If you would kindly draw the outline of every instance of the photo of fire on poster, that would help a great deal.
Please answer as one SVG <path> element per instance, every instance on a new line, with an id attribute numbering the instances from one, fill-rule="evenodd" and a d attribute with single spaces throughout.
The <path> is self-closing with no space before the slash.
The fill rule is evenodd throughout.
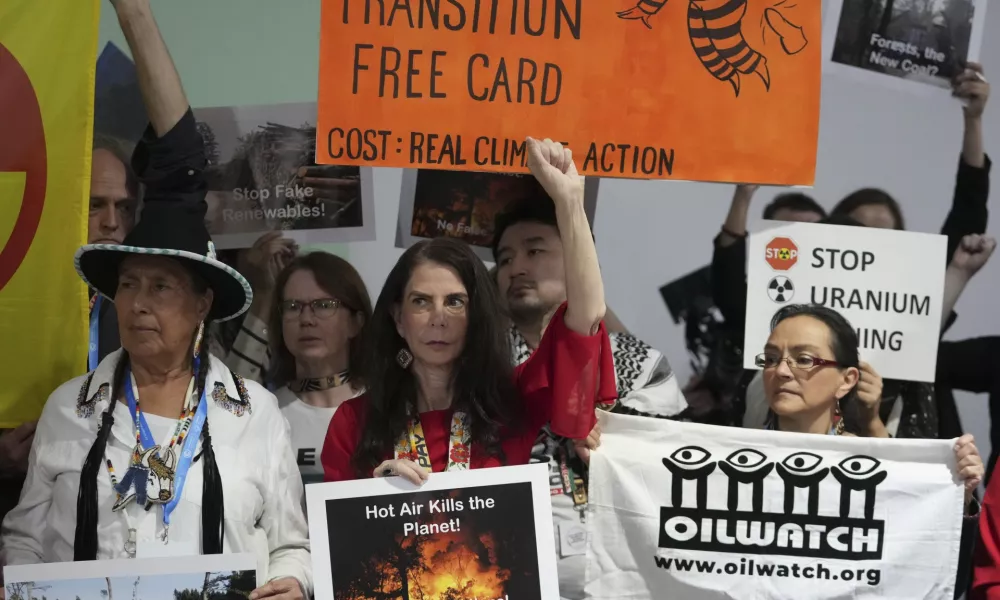
<path id="1" fill-rule="evenodd" d="M 307 485 L 307 495 L 316 600 L 367 600 L 372 598 L 422 600 L 539 600 L 558 597 L 554 541 L 546 464 L 433 474 L 420 489 L 396 477 Z"/>

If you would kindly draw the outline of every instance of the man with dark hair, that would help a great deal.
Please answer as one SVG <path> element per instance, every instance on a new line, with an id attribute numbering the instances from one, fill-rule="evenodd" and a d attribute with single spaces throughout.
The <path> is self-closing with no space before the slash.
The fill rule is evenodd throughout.
<path id="1" fill-rule="evenodd" d="M 537 194 L 514 203 L 495 220 L 493 254 L 497 264 L 496 281 L 508 308 L 513 325 L 510 331 L 514 365 L 524 362 L 538 345 L 549 318 L 566 299 L 566 277 L 563 258 L 563 243 L 557 226 L 554 202 L 539 189 Z M 587 500 L 586 473 L 589 451 L 584 447 L 554 436 L 546 426 L 532 450 L 532 462 L 549 463 L 553 516 L 556 527 L 561 597 L 568 599 L 583 599 L 586 535 L 583 518 Z M 670 366 L 661 353 L 630 334 L 609 331 L 617 381 L 618 399 L 611 411 L 636 415 L 677 418 L 686 410 L 687 404 Z"/>
<path id="2" fill-rule="evenodd" d="M 763 218 L 769 220 L 807 222 L 815 222 L 827 216 L 825 210 L 810 196 L 800 193 L 785 193 L 779 195 L 769 204 L 764 208 Z"/>

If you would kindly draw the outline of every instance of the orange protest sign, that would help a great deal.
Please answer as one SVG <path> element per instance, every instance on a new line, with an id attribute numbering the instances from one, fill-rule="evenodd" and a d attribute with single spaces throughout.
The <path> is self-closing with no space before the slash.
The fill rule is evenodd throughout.
<path id="1" fill-rule="evenodd" d="M 570 145 L 581 174 L 610 177 L 663 178 L 811 186 L 815 171 L 821 79 L 821 1 L 768 0 L 323 0 L 317 139 L 317 163 L 512 172 L 526 171 L 525 136 L 549 137 Z"/>

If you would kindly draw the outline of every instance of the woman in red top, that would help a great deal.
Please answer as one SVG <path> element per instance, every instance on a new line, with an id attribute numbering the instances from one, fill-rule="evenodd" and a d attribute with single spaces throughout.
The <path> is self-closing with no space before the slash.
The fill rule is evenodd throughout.
<path id="1" fill-rule="evenodd" d="M 538 431 L 548 422 L 557 434 L 576 439 L 586 438 L 595 422 L 594 404 L 616 398 L 614 371 L 608 338 L 602 322 L 605 311 L 604 292 L 593 239 L 583 205 L 583 183 L 574 166 L 571 151 L 548 139 L 542 142 L 528 138 L 528 168 L 557 206 L 557 219 L 565 254 L 567 302 L 553 314 L 538 349 L 526 363 L 512 370 L 506 322 L 498 292 L 483 263 L 465 243 L 444 238 L 419 243 L 407 250 L 389 275 L 363 335 L 364 354 L 359 374 L 366 388 L 365 395 L 345 402 L 333 416 L 321 456 L 327 482 L 397 474 L 419 485 L 432 472 L 527 463 Z M 536 285 L 525 279 L 514 285 Z"/>

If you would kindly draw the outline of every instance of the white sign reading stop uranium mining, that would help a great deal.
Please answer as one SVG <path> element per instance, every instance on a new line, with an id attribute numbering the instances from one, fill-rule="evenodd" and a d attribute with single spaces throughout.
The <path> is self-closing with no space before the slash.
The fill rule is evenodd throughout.
<path id="1" fill-rule="evenodd" d="M 770 332 L 771 319 L 779 309 L 789 304 L 818 304 L 834 309 L 848 319 L 857 332 L 862 360 L 868 361 L 885 378 L 930 382 L 934 381 L 938 341 L 940 336 L 943 288 L 946 264 L 946 237 L 939 235 L 849 226 L 791 223 L 750 235 L 748 246 L 748 286 L 744 357 L 744 368 L 754 369 L 754 356 L 762 352 Z"/>

